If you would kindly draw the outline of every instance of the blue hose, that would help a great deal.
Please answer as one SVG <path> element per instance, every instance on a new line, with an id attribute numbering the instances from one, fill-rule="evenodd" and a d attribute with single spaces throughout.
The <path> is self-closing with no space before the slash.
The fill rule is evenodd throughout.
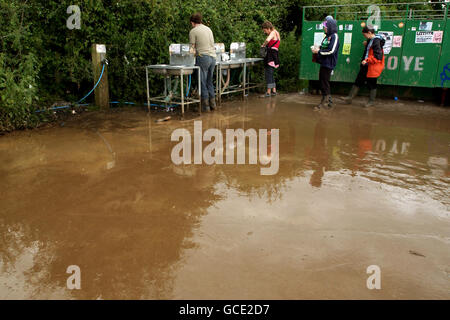
<path id="1" fill-rule="evenodd" d="M 132 102 L 125 102 L 113 101 L 109 103 L 112 104 L 123 104 L 132 105 L 136 105 L 136 103 Z"/>
<path id="2" fill-rule="evenodd" d="M 73 106 L 71 105 L 67 105 L 63 106 L 57 106 L 52 108 L 37 110 L 34 112 L 37 113 L 49 111 L 61 109 L 65 109 L 70 108 Z M 90 104 L 76 104 L 75 106 L 79 107 L 82 106 L 87 106 Z"/>
<path id="3" fill-rule="evenodd" d="M 101 73 L 99 78 L 97 82 L 91 91 L 85 96 L 76 103 L 75 106 L 86 106 L 89 104 L 80 104 L 80 102 L 81 102 L 87 98 L 96 88 L 100 82 L 103 76 L 105 68 L 105 64 L 103 64 Z M 41 110 L 37 110 L 34 112 L 38 113 L 53 110 L 64 109 L 69 108 L 72 106 L 70 105 L 67 105 L 63 106 L 59 106 L 47 109 Z"/>
<path id="4" fill-rule="evenodd" d="M 99 78 L 93 89 L 85 96 L 76 103 L 79 103 L 87 98 L 96 88 L 100 82 L 104 73 L 105 68 L 105 64 L 103 64 L 102 70 Z"/>
<path id="5" fill-rule="evenodd" d="M 189 79 L 187 91 L 186 96 L 186 99 L 189 95 L 191 84 L 191 75 L 189 75 Z"/>
<path id="6" fill-rule="evenodd" d="M 81 102 L 87 98 L 96 88 L 100 82 L 104 73 L 105 68 L 105 64 L 103 64 L 102 70 L 99 78 L 97 82 L 91 91 L 85 96 L 76 103 L 75 106 L 86 106 L 90 104 L 80 104 L 80 101 Z M 34 111 L 37 113 L 54 110 L 63 109 L 69 108 L 73 106 L 70 105 L 67 105 L 63 106 L 57 106 L 52 108 L 46 109 L 38 110 Z M 136 103 L 132 102 L 127 102 L 111 101 L 110 104 L 121 104 L 136 105 Z M 174 107 L 178 106 L 176 105 L 169 105 L 166 107 L 165 105 L 155 104 L 150 104 L 150 106 L 163 107 L 169 108 Z M 191 84 L 191 75 L 189 75 L 189 79 L 186 97 L 190 96 L 189 95 Z M 144 105 L 148 105 L 146 102 Z"/>

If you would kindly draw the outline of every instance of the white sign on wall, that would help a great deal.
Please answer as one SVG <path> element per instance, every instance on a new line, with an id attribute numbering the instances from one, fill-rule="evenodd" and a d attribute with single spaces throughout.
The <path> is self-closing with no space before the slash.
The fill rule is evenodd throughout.
<path id="1" fill-rule="evenodd" d="M 385 55 L 387 55 L 390 53 L 393 46 L 393 34 L 395 33 L 388 31 L 381 31 L 378 33 L 383 35 L 385 40 L 385 44 L 383 50 Z"/>
<path id="2" fill-rule="evenodd" d="M 432 31 L 418 31 L 416 32 L 416 36 L 415 43 L 418 44 L 424 44 L 433 43 L 434 32 Z"/>
<path id="3" fill-rule="evenodd" d="M 321 44 L 325 36 L 326 35 L 322 32 L 317 32 L 315 33 L 314 34 L 314 46 L 315 46 L 319 47 Z"/>

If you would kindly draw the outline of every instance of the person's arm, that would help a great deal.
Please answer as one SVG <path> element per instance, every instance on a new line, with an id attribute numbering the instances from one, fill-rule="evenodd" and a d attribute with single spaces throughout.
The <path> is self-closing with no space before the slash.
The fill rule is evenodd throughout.
<path id="1" fill-rule="evenodd" d="M 337 38 L 337 34 L 332 34 L 331 37 L 330 44 L 329 42 L 328 48 L 323 48 L 325 49 L 320 48 L 320 49 L 318 52 L 319 54 L 324 56 L 329 55 L 331 55 L 335 53 L 337 49 L 337 45 L 338 41 Z"/>
<path id="2" fill-rule="evenodd" d="M 193 34 L 193 30 L 191 30 L 189 34 L 189 41 L 190 45 L 194 52 L 192 53 L 196 53 L 196 44 L 195 46 L 196 41 L 196 37 L 194 33 Z"/>
<path id="3" fill-rule="evenodd" d="M 264 43 L 263 42 L 262 47 L 266 46 L 271 40 L 275 38 L 275 31 L 272 31 L 266 39 Z"/>

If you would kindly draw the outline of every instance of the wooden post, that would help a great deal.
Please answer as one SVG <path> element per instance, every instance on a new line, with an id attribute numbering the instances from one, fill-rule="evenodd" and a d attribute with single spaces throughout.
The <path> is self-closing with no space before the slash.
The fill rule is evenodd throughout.
<path id="1" fill-rule="evenodd" d="M 95 96 L 95 105 L 99 106 L 102 109 L 109 109 L 109 89 L 107 69 L 107 65 L 105 65 L 105 69 L 101 80 L 94 92 Z M 106 59 L 106 49 L 105 45 L 93 44 L 92 47 L 92 59 L 94 79 L 94 85 L 96 84 L 101 74 L 102 68 L 102 60 Z"/>

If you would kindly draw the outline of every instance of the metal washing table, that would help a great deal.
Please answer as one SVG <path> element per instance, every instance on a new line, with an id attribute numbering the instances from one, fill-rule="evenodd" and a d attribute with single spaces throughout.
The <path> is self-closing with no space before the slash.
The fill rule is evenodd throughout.
<path id="1" fill-rule="evenodd" d="M 247 91 L 260 85 L 256 84 L 252 84 L 250 81 L 250 76 L 247 77 L 247 71 L 248 67 L 252 66 L 259 62 L 264 60 L 261 58 L 244 58 L 244 59 L 225 61 L 221 61 L 216 63 L 216 94 L 219 104 L 221 104 L 221 96 L 237 92 L 242 92 L 244 98 L 247 94 Z M 240 85 L 230 85 L 230 77 L 231 69 L 236 69 L 238 68 L 243 68 L 243 79 Z M 224 83 L 222 70 L 228 70 L 227 79 Z"/>
<path id="2" fill-rule="evenodd" d="M 160 64 L 156 65 L 152 65 L 146 66 L 146 76 L 147 98 L 147 104 L 150 111 L 151 101 L 161 103 L 163 103 L 166 107 L 170 105 L 181 105 L 182 116 L 184 115 L 185 107 L 191 104 L 198 103 L 199 105 L 199 111 L 201 114 L 201 87 L 199 84 L 198 93 L 198 99 L 196 99 L 185 96 L 184 91 L 184 76 L 192 75 L 195 70 L 200 70 L 199 66 L 175 65 Z M 165 77 L 164 84 L 164 96 L 150 97 L 149 76 L 149 70 L 154 73 Z M 168 90 L 166 79 L 171 79 L 172 76 L 180 76 L 180 96 L 176 95 L 171 96 Z M 200 72 L 197 72 L 198 76 L 198 83 L 201 84 Z"/>

